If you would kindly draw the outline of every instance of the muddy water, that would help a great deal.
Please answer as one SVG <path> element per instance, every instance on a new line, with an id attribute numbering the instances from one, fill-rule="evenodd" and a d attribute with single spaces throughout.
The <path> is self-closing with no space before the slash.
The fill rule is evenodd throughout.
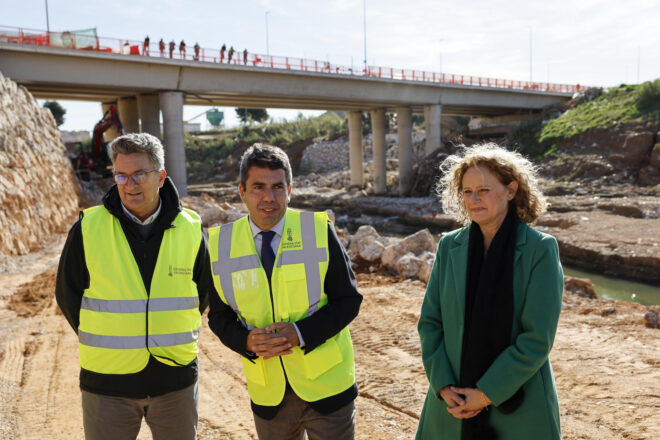
<path id="1" fill-rule="evenodd" d="M 598 274 L 564 266 L 564 274 L 572 277 L 587 278 L 594 284 L 597 295 L 603 297 L 619 300 L 636 302 L 645 305 L 656 305 L 660 304 L 660 287 L 658 287 L 632 281 L 608 277 Z"/>

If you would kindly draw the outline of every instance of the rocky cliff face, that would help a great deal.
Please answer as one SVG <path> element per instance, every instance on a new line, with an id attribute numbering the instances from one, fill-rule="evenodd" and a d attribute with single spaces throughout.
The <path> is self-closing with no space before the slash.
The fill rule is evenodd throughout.
<path id="1" fill-rule="evenodd" d="M 77 209 L 79 185 L 68 159 L 53 117 L 48 109 L 43 109 L 28 91 L 0 74 L 0 253 L 13 255 L 24 254 L 40 244 L 49 233 L 67 230 Z"/>

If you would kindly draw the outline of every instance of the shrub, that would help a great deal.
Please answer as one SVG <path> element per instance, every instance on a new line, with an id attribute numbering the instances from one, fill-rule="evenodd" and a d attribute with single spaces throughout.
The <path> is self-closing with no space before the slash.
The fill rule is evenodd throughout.
<path id="1" fill-rule="evenodd" d="M 660 109 L 660 78 L 655 80 L 646 82 L 640 85 L 637 90 L 636 105 L 639 110 L 648 112 Z"/>

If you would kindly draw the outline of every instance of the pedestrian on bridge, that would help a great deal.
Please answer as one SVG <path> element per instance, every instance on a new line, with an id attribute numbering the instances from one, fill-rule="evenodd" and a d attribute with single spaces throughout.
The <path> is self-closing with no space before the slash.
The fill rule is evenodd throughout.
<path id="1" fill-rule="evenodd" d="M 243 63 L 244 65 L 247 64 L 248 58 L 248 52 L 246 48 L 245 48 L 243 52 Z"/>
<path id="2" fill-rule="evenodd" d="M 198 43 L 199 42 L 196 42 L 194 48 L 194 60 L 199 60 L 200 47 Z"/>
<path id="3" fill-rule="evenodd" d="M 161 38 L 158 44 L 159 44 L 159 48 L 160 56 L 163 57 L 165 56 L 165 44 L 162 38 Z"/>
<path id="4" fill-rule="evenodd" d="M 224 61 L 224 57 L 226 49 L 226 46 L 223 42 L 223 44 L 220 51 L 220 63 L 223 63 Z"/>
<path id="5" fill-rule="evenodd" d="M 169 44 L 169 57 L 172 58 L 173 58 L 173 52 L 175 48 L 176 44 L 174 40 L 171 40 Z"/>
<path id="6" fill-rule="evenodd" d="M 231 46 L 228 53 L 228 63 L 231 63 L 232 57 L 235 52 L 235 49 Z"/>
<path id="7" fill-rule="evenodd" d="M 325 212 L 304 212 L 288 209 L 292 178 L 291 167 L 286 153 L 277 147 L 255 144 L 246 151 L 241 160 L 239 193 L 250 214 L 232 223 L 209 229 L 209 239 L 213 285 L 210 294 L 209 326 L 222 342 L 241 356 L 257 432 L 259 440 L 301 439 L 305 431 L 309 440 L 346 440 L 354 438 L 355 399 L 357 394 L 353 348 L 348 325 L 357 316 L 362 299 L 348 258 Z"/>
<path id="8" fill-rule="evenodd" d="M 185 40 L 181 40 L 179 47 L 180 57 L 183 59 L 187 58 L 186 57 L 186 45 L 184 41 Z"/>
<path id="9" fill-rule="evenodd" d="M 148 35 L 147 35 L 144 40 L 143 45 L 143 55 L 149 56 L 149 52 L 150 40 Z"/>
<path id="10" fill-rule="evenodd" d="M 55 292 L 57 303 L 78 337 L 84 433 L 86 439 L 136 439 L 144 417 L 155 439 L 195 439 L 198 419 L 198 381 L 197 342 L 202 323 L 201 316 L 208 303 L 208 290 L 211 279 L 208 250 L 200 218 L 195 212 L 182 208 L 176 189 L 165 171 L 163 146 L 157 138 L 141 132 L 120 136 L 109 145 L 115 184 L 103 198 L 103 204 L 84 210 L 70 231 L 60 259 Z"/>

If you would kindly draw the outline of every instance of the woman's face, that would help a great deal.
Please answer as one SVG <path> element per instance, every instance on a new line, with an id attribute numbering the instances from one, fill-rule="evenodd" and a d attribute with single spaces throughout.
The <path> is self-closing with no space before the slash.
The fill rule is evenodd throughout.
<path id="1" fill-rule="evenodd" d="M 508 210 L 508 204 L 515 196 L 518 185 L 516 181 L 513 181 L 507 185 L 503 185 L 496 176 L 487 168 L 478 166 L 468 168 L 463 177 L 462 182 L 462 190 L 464 203 L 467 211 L 471 219 L 481 226 L 482 230 L 485 228 L 496 231 L 503 222 Z"/>

